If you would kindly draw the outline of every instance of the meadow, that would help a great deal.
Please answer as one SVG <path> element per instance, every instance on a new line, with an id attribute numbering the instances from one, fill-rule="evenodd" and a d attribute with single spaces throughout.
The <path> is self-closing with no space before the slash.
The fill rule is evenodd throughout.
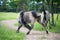
<path id="1" fill-rule="evenodd" d="M 17 17 L 17 13 L 11 12 L 0 12 L 0 21 L 3 20 L 10 20 L 18 18 Z"/>

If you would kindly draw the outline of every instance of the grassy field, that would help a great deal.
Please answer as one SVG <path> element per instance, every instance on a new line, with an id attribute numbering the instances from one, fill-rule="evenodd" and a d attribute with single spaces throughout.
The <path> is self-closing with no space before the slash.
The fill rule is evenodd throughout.
<path id="1" fill-rule="evenodd" d="M 21 32 L 20 33 L 16 33 L 16 30 L 15 30 L 8 28 L 3 24 L 1 24 L 1 22 L 0 23 L 0 40 L 24 40 L 25 38 L 25 34 Z M 7 20 L 16 19 L 17 15 L 16 13 L 8 12 L 0 12 L 0 21 L 1 21 L 3 20 Z"/>
<path id="2" fill-rule="evenodd" d="M 17 13 L 11 12 L 0 12 L 0 21 L 3 20 L 7 20 L 16 19 L 17 17 Z"/>

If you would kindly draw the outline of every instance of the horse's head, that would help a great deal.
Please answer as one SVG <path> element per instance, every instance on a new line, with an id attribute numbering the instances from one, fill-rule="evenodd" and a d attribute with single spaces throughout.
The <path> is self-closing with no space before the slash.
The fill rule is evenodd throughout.
<path id="1" fill-rule="evenodd" d="M 41 20 L 41 15 L 38 15 L 37 18 L 37 20 L 40 24 Z"/>

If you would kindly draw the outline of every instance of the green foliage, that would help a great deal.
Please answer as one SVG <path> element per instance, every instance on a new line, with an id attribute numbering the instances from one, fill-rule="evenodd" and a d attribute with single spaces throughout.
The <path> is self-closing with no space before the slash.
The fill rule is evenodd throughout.
<path id="1" fill-rule="evenodd" d="M 40 12 L 41 11 L 41 5 L 37 5 L 33 3 L 31 5 L 29 5 L 32 1 L 36 1 L 38 3 L 40 2 L 43 1 L 44 4 L 45 5 L 44 7 L 46 8 L 48 8 L 49 12 L 52 9 L 50 8 L 51 0 L 10 0 L 10 2 L 7 2 L 8 0 L 3 0 L 4 2 L 3 2 L 3 5 L 0 6 L 0 11 L 12 11 L 12 12 L 17 12 L 21 10 L 29 11 L 29 10 L 32 11 L 32 10 L 36 10 Z M 56 3 L 57 2 L 56 6 L 55 4 L 53 5 L 54 6 L 54 10 L 53 10 L 54 12 L 59 12 L 59 9 L 60 9 L 59 6 L 60 6 L 60 0 L 53 0 L 54 3 Z M 47 4 L 49 5 L 47 6 Z M 49 6 L 49 7 L 48 7 Z"/>
<path id="2" fill-rule="evenodd" d="M 6 6 L 7 6 L 6 11 L 9 11 L 16 12 L 17 4 L 17 2 L 15 1 L 10 1 L 12 2 L 8 2 Z"/>

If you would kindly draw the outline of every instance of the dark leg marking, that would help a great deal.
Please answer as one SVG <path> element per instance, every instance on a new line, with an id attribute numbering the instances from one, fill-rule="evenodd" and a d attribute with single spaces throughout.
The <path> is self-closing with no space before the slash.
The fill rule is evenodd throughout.
<path id="1" fill-rule="evenodd" d="M 23 26 L 21 25 L 20 25 L 17 30 L 16 32 L 18 33 L 20 28 Z"/>
<path id="2" fill-rule="evenodd" d="M 46 34 L 48 34 L 48 31 L 45 24 L 43 26 L 46 31 Z"/>
<path id="3" fill-rule="evenodd" d="M 27 36 L 29 34 L 32 28 L 27 24 L 24 24 L 25 27 L 29 29 L 29 31 L 27 32 Z"/>
<path id="4" fill-rule="evenodd" d="M 32 29 L 34 25 L 32 23 L 31 28 L 27 33 L 27 36 L 29 34 Z"/>
<path id="5" fill-rule="evenodd" d="M 46 29 L 46 34 L 48 34 L 48 31 Z"/>

